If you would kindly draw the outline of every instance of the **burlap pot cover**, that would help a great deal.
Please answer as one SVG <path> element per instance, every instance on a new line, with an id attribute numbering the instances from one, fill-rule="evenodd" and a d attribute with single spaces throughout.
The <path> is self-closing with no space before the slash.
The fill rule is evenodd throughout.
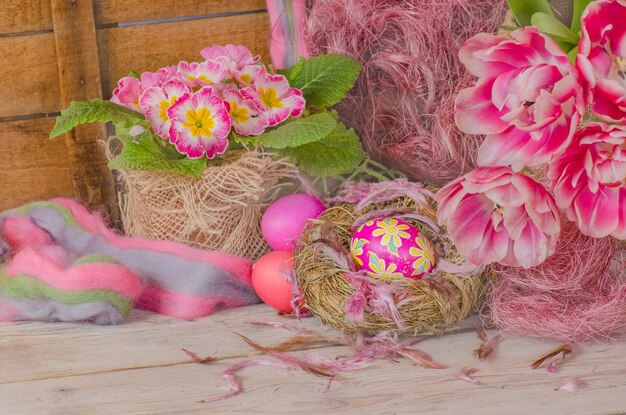
<path id="1" fill-rule="evenodd" d="M 260 228 L 260 219 L 266 207 L 282 192 L 294 187 L 297 168 L 285 160 L 276 160 L 266 153 L 255 151 L 231 151 L 220 164 L 211 165 L 204 170 L 202 180 L 176 174 L 123 170 L 118 171 L 118 180 L 120 184 L 119 201 L 124 230 L 127 235 L 177 241 L 196 247 L 227 252 L 255 260 L 270 250 L 262 236 Z"/>

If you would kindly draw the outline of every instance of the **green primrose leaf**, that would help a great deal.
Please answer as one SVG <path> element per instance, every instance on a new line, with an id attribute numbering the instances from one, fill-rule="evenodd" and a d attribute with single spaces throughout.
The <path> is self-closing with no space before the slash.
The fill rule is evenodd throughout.
<path id="1" fill-rule="evenodd" d="M 549 15 L 553 15 L 552 10 L 547 0 L 506 0 L 518 25 L 522 27 L 531 25 L 531 19 L 534 14 L 541 12 Z"/>
<path id="2" fill-rule="evenodd" d="M 234 131 L 231 131 L 229 138 L 230 143 L 231 142 L 235 142 L 245 147 L 258 145 L 258 136 L 244 136 L 239 134 Z"/>
<path id="3" fill-rule="evenodd" d="M 237 141 L 243 144 L 259 144 L 265 147 L 276 149 L 280 149 L 296 147 L 323 139 L 334 130 L 337 124 L 337 120 L 334 114 L 327 112 L 321 112 L 305 117 L 295 118 L 282 124 L 276 128 L 256 137 L 249 137 L 239 138 Z"/>
<path id="4" fill-rule="evenodd" d="M 361 64 L 356 60 L 347 56 L 331 54 L 318 56 L 298 62 L 287 74 L 290 85 L 302 91 L 308 107 L 313 107 L 321 109 L 335 104 L 340 101 L 353 86 L 361 71 Z"/>
<path id="5" fill-rule="evenodd" d="M 571 25 L 571 31 L 577 35 L 581 30 L 581 18 L 583 13 L 586 8 L 591 2 L 593 0 L 574 0 L 573 11 L 573 15 Z"/>
<path id="6" fill-rule="evenodd" d="M 130 134 L 130 129 L 131 131 L 132 126 L 125 125 L 124 123 L 114 123 L 115 129 L 115 136 L 123 143 L 125 143 L 133 140 L 133 138 Z"/>
<path id="7" fill-rule="evenodd" d="M 291 84 L 295 78 L 300 75 L 304 67 L 305 58 L 300 58 L 298 62 L 293 66 L 289 68 L 281 70 L 278 70 L 277 73 L 284 75 Z"/>
<path id="8" fill-rule="evenodd" d="M 191 159 L 177 152 L 174 146 L 154 134 L 149 130 L 134 137 L 133 140 L 124 144 L 121 154 L 115 159 L 110 161 L 108 165 L 110 169 L 122 169 L 181 174 L 182 175 L 190 176 L 198 179 L 202 177 L 202 172 L 206 166 L 206 160 L 204 157 L 197 159 Z"/>
<path id="9" fill-rule="evenodd" d="M 76 102 L 72 102 L 68 108 L 62 110 L 60 115 L 57 116 L 55 124 L 50 134 L 50 139 L 70 131 L 77 126 L 85 123 L 102 122 L 107 122 L 111 121 L 115 123 L 129 128 L 135 125 L 140 125 L 149 128 L 149 124 L 141 114 L 124 107 L 105 100 L 95 99 L 90 101 Z"/>
<path id="10" fill-rule="evenodd" d="M 348 129 L 340 122 L 333 131 L 321 140 L 293 148 L 288 148 L 281 151 L 281 155 L 288 157 L 303 170 L 312 176 L 321 177 L 337 176 L 338 175 L 353 172 L 360 164 L 365 156 L 359 137 L 353 129 Z"/>

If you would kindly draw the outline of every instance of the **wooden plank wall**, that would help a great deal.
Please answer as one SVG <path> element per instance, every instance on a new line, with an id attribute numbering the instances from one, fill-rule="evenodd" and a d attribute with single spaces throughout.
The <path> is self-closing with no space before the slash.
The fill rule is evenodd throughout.
<path id="1" fill-rule="evenodd" d="M 0 137 L 0 211 L 34 200 L 63 196 L 77 197 L 92 207 L 101 207 L 115 218 L 118 214 L 111 172 L 107 170 L 101 142 L 107 137 L 102 126 L 88 126 L 57 140 L 47 140 L 54 118 L 60 110 L 74 100 L 109 97 L 118 79 L 132 70 L 153 70 L 183 60 L 200 60 L 199 50 L 209 45 L 230 43 L 247 45 L 254 52 L 267 56 L 268 19 L 264 0 L 3 0 L 0 9 Z"/>

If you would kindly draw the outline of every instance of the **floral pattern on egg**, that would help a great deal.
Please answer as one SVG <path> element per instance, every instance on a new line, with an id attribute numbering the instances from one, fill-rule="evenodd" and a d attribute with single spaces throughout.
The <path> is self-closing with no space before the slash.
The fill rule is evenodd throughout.
<path id="1" fill-rule="evenodd" d="M 426 235 L 414 226 L 400 219 L 392 218 L 382 218 L 367 222 L 358 228 L 352 238 L 350 246 L 352 256 L 359 269 L 367 270 L 369 275 L 385 281 L 391 282 L 406 278 L 418 279 L 433 270 L 436 262 L 433 249 Z"/>

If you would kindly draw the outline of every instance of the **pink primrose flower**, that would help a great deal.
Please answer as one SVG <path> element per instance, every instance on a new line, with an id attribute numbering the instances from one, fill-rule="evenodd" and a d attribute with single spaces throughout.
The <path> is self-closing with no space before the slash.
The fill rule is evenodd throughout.
<path id="1" fill-rule="evenodd" d="M 266 75 L 266 69 L 264 66 L 256 65 L 248 65 L 243 68 L 238 74 L 235 75 L 236 79 L 242 87 L 251 86 L 253 87 L 255 82 L 258 77 L 262 75 Z"/>
<path id="2" fill-rule="evenodd" d="M 192 92 L 188 86 L 178 81 L 169 81 L 159 86 L 148 87 L 141 96 L 139 103 L 144 112 L 147 120 L 151 123 L 153 132 L 165 139 L 170 139 L 169 131 L 171 125 L 171 121 L 167 114 L 169 107 L 175 103 L 177 99 L 188 93 Z"/>
<path id="3" fill-rule="evenodd" d="M 167 116 L 172 120 L 169 132 L 170 140 L 176 147 L 179 152 L 193 158 L 199 158 L 205 154 L 210 159 L 225 152 L 228 146 L 227 137 L 230 131 L 231 125 L 229 115 L 224 103 L 210 87 L 205 87 L 194 93 L 186 93 L 167 109 Z"/>
<path id="4" fill-rule="evenodd" d="M 177 66 L 170 66 L 159 69 L 155 72 L 143 72 L 140 76 L 140 80 L 142 91 L 148 88 L 155 86 L 160 86 L 166 82 L 174 80 L 178 81 L 182 81 L 178 74 L 178 70 Z"/>
<path id="5" fill-rule="evenodd" d="M 120 79 L 118 82 L 117 86 L 113 91 L 110 101 L 117 104 L 138 112 L 142 112 L 139 102 L 140 95 L 142 90 L 140 80 L 132 76 L 128 76 Z"/>
<path id="6" fill-rule="evenodd" d="M 200 87 L 215 84 L 219 84 L 225 77 L 227 73 L 227 69 L 218 62 L 212 60 L 199 63 L 195 62 L 190 63 L 183 61 L 180 62 L 178 66 L 178 72 L 182 80 L 191 87 Z"/>
<path id="7" fill-rule="evenodd" d="M 229 79 L 233 77 L 237 78 L 238 74 L 245 66 L 253 65 L 260 61 L 260 55 L 253 56 L 252 52 L 246 46 L 229 44 L 224 46 L 217 45 L 203 49 L 200 53 L 205 60 L 215 60 L 224 66 L 229 72 L 226 78 Z"/>
<path id="8" fill-rule="evenodd" d="M 247 136 L 259 135 L 263 133 L 269 124 L 263 113 L 260 113 L 255 103 L 251 100 L 246 98 L 235 88 L 230 88 L 222 91 L 222 96 L 228 110 L 231 122 L 235 131 L 239 134 Z"/>
<path id="9" fill-rule="evenodd" d="M 241 93 L 244 97 L 252 100 L 265 115 L 269 123 L 269 126 L 274 126 L 284 121 L 290 116 L 295 117 L 299 116 L 304 109 L 305 101 L 300 90 L 290 87 L 286 78 L 282 75 L 274 75 L 261 72 L 254 82 L 254 88 L 249 87 L 241 89 Z"/>

